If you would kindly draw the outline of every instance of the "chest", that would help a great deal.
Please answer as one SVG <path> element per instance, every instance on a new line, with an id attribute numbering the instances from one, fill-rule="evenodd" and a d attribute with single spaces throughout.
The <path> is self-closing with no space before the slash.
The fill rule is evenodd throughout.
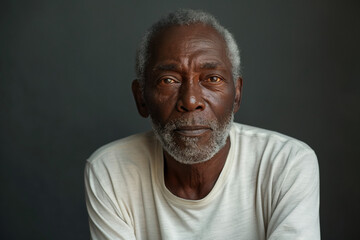
<path id="1" fill-rule="evenodd" d="M 256 193 L 240 195 L 241 192 L 225 190 L 206 204 L 187 204 L 183 205 L 165 198 L 161 195 L 153 196 L 151 201 L 144 204 L 143 209 L 138 216 L 134 216 L 134 223 L 137 236 L 141 239 L 248 239 L 264 239 L 265 233 L 264 223 L 262 213 L 262 209 L 257 207 L 255 203 L 256 199 Z"/>

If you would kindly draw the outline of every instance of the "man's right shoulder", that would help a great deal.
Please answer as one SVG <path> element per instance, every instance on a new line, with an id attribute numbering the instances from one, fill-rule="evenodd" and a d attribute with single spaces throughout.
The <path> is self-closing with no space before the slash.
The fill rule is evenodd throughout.
<path id="1" fill-rule="evenodd" d="M 156 144 L 156 138 L 152 131 L 136 134 L 120 139 L 116 140 L 105 145 L 96 150 L 87 160 L 88 163 L 92 165 L 96 165 L 100 162 L 104 163 L 107 162 L 109 163 L 113 161 L 124 161 L 122 162 L 137 160 L 135 161 L 139 161 L 147 156 L 151 156 Z"/>
<path id="2" fill-rule="evenodd" d="M 92 202 L 97 209 L 99 201 L 106 202 L 111 205 L 120 216 L 126 216 L 128 207 L 132 203 L 134 199 L 139 199 L 138 194 L 142 191 L 138 190 L 143 186 L 147 189 L 151 189 L 151 166 L 158 153 L 159 148 L 155 137 L 152 132 L 148 132 L 134 135 L 114 141 L 101 147 L 90 156 L 85 166 L 84 175 L 88 200 Z"/>

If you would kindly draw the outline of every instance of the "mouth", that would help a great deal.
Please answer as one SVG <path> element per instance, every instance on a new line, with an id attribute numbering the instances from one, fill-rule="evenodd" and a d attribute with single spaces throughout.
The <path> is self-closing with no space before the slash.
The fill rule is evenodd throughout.
<path id="1" fill-rule="evenodd" d="M 202 135 L 212 130 L 211 129 L 211 128 L 207 126 L 181 126 L 183 127 L 179 127 L 174 130 L 175 132 L 176 133 L 184 136 L 191 137 L 197 137 Z"/>

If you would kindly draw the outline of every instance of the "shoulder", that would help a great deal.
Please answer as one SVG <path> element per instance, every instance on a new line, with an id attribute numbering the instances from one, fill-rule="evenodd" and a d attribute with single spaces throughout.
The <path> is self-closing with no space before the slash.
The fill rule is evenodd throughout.
<path id="1" fill-rule="evenodd" d="M 85 168 L 84 176 L 88 208 L 93 208 L 95 212 L 100 210 L 100 215 L 108 215 L 111 219 L 118 218 L 114 221 L 124 221 L 129 225 L 133 225 L 132 216 L 136 210 L 131 207 L 142 205 L 143 198 L 143 194 L 146 195 L 147 199 L 151 199 L 152 184 L 151 177 L 151 162 L 154 158 L 156 150 L 157 142 L 152 132 L 148 132 L 130 136 L 107 144 L 96 151 L 88 158 Z"/>
<path id="2" fill-rule="evenodd" d="M 157 140 L 152 132 L 148 132 L 144 133 L 136 134 L 125 138 L 117 140 L 103 146 L 94 152 L 87 160 L 87 164 L 86 166 L 87 170 L 92 172 L 99 178 L 103 178 L 108 175 L 110 179 L 115 176 L 126 176 L 130 174 L 140 174 L 149 170 L 150 161 L 153 157 L 156 148 Z"/>
<path id="3" fill-rule="evenodd" d="M 103 146 L 96 150 L 86 161 L 91 164 L 95 164 L 99 161 L 111 158 L 116 158 L 120 157 L 124 159 L 128 157 L 137 156 L 149 153 L 153 147 L 156 140 L 152 132 L 147 132 L 133 135 L 114 141 Z"/>
<path id="4" fill-rule="evenodd" d="M 254 150 L 260 151 L 271 150 L 272 153 L 278 152 L 282 152 L 286 151 L 296 155 L 308 153 L 314 153 L 313 149 L 305 143 L 299 140 L 294 138 L 277 132 L 264 129 L 243 124 L 238 123 L 234 123 L 232 129 L 231 129 L 233 136 L 240 140 L 239 142 L 242 144 L 246 144 L 249 149 Z"/>
<path id="5" fill-rule="evenodd" d="M 314 150 L 304 142 L 280 133 L 246 125 L 234 123 L 231 133 L 238 141 L 234 141 L 238 145 L 239 167 L 239 171 L 245 176 L 241 179 L 249 179 L 248 189 L 253 188 L 256 198 L 256 206 L 267 225 L 267 236 L 269 239 L 285 237 L 287 239 L 293 239 L 296 237 L 291 235 L 302 236 L 306 239 L 318 239 L 319 231 L 319 222 L 318 218 L 319 204 L 319 189 L 320 183 L 318 162 Z"/>
<path id="6" fill-rule="evenodd" d="M 259 170 L 259 176 L 276 176 L 280 177 L 280 175 L 294 174 L 302 172 L 309 172 L 313 173 L 313 176 L 318 174 L 318 164 L 317 157 L 313 149 L 304 142 L 277 132 L 263 129 L 242 124 L 234 123 L 231 132 L 233 138 L 236 138 L 236 142 L 240 158 L 247 163 L 245 165 Z"/>
<path id="7" fill-rule="evenodd" d="M 289 189 L 293 189 L 294 195 L 302 196 L 308 192 L 316 192 L 319 186 L 319 168 L 316 153 L 306 143 L 291 137 L 272 131 L 236 123 L 233 124 L 232 133 L 237 139 L 238 147 L 238 154 L 240 161 L 239 168 L 247 169 L 244 173 L 249 179 L 253 179 L 258 184 L 256 188 L 259 189 L 263 196 L 271 196 L 270 198 L 265 197 L 263 202 L 270 201 L 277 202 Z"/>

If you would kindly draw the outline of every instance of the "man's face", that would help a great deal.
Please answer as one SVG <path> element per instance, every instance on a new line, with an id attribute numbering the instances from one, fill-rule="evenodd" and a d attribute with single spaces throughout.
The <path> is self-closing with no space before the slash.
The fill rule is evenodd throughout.
<path id="1" fill-rule="evenodd" d="M 150 47 L 150 59 L 146 71 L 146 77 L 143 95 L 146 109 L 152 120 L 154 129 L 164 148 L 170 155 L 180 162 L 189 164 L 202 162 L 208 160 L 225 145 L 229 129 L 240 100 L 241 80 L 237 81 L 236 88 L 232 76 L 232 67 L 227 55 L 227 50 L 224 40 L 213 28 L 200 24 L 194 24 L 187 26 L 174 26 L 163 30 L 154 38 Z"/>

